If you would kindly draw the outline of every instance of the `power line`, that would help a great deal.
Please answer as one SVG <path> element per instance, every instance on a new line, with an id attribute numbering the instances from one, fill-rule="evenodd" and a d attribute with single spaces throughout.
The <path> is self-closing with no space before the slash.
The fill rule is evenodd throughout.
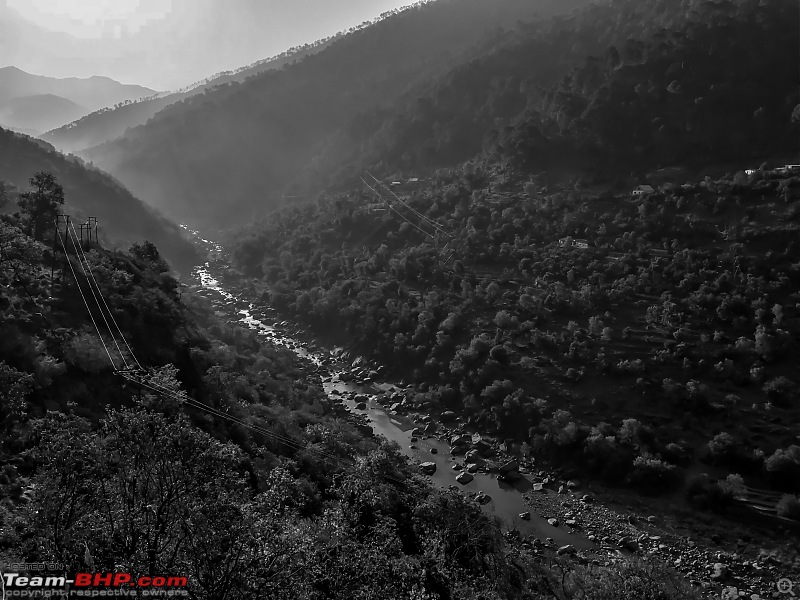
<path id="1" fill-rule="evenodd" d="M 387 202 L 387 208 L 392 212 L 396 214 L 401 218 L 407 222 L 413 227 L 422 233 L 426 236 L 431 237 L 436 237 L 423 229 L 405 216 Z M 362 177 L 362 182 L 372 191 L 378 195 L 381 200 L 383 199 L 380 193 L 369 185 Z"/>
<path id="2" fill-rule="evenodd" d="M 297 440 L 283 436 L 206 405 L 184 393 L 178 393 L 151 381 L 144 381 L 144 377 L 138 373 L 144 371 L 113 316 L 95 278 L 87 259 L 81 248 L 87 266 L 105 306 L 121 337 L 140 371 L 128 368 L 121 351 L 119 352 L 126 369 L 117 369 L 109 351 L 100 333 L 85 296 L 79 284 L 78 289 L 84 303 L 115 373 L 132 382 L 163 396 L 171 397 L 188 406 L 226 420 L 270 438 L 296 450 L 303 451 L 325 460 L 335 462 L 350 468 L 358 467 L 356 462 L 324 451 L 315 449 Z M 402 487 L 410 488 L 408 481 L 387 474 L 377 475 Z M 60 232 L 56 229 L 57 234 L 65 253 L 66 258 L 77 284 L 76 272 L 67 254 L 66 246 Z M 440 507 L 445 511 L 464 516 L 462 512 Z M 105 317 L 90 282 L 91 289 L 103 317 Z M 116 339 L 109 325 L 109 330 L 116 345 Z M 72 226 L 73 240 L 77 238 Z M 86 276 L 88 283 L 90 276 Z M 405 217 L 395 210 L 401 216 Z"/>
<path id="3" fill-rule="evenodd" d="M 74 268 L 68 256 L 66 246 L 58 228 L 55 229 L 65 254 L 66 260 L 71 270 L 76 281 L 77 287 L 89 314 L 91 320 L 94 325 L 96 331 L 112 366 L 115 371 L 117 370 L 116 365 L 100 333 L 99 328 L 95 320 L 85 296 L 80 286 L 77 282 L 77 276 Z"/>
<path id="4" fill-rule="evenodd" d="M 107 318 L 101 307 L 100 302 L 91 281 L 84 270 L 84 275 L 95 302 L 110 334 L 120 356 L 123 366 L 127 369 L 128 365 Z M 83 249 L 78 243 L 77 236 L 75 233 L 74 226 L 70 223 L 69 225 L 68 238 L 71 234 L 73 243 L 78 246 L 80 252 L 83 253 Z M 80 258 L 76 252 L 76 256 L 80 262 Z M 76 279 L 76 283 L 80 290 L 80 284 L 78 284 Z M 81 266 L 83 269 L 83 264 L 81 261 Z"/>
<path id="5" fill-rule="evenodd" d="M 141 370 L 142 368 L 131 347 L 128 343 L 111 310 L 106 300 L 101 291 L 88 259 L 82 247 L 80 249 L 83 259 L 99 295 L 102 300 L 105 307 L 111 320 L 134 361 Z M 112 334 L 112 339 L 114 336 L 113 331 L 109 328 Z M 102 314 L 102 309 L 98 303 L 98 308 L 100 308 Z M 73 228 L 73 235 L 74 233 L 74 226 Z"/>
<path id="6" fill-rule="evenodd" d="M 368 175 L 374 179 L 376 183 L 386 189 L 397 201 L 408 209 L 419 218 L 429 224 L 438 232 L 444 235 L 449 236 L 449 235 L 441 225 L 432 219 L 415 209 L 395 194 L 393 190 L 387 186 L 373 175 L 367 171 Z"/>

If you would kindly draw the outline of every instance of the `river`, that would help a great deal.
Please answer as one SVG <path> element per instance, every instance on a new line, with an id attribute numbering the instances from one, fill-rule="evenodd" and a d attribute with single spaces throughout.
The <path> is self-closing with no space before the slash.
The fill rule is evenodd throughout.
<path id="1" fill-rule="evenodd" d="M 412 429 L 425 426 L 388 410 L 377 401 L 380 397 L 398 391 L 402 392 L 406 387 L 385 381 L 349 381 L 353 365 L 339 358 L 342 349 L 327 349 L 309 340 L 310 336 L 288 323 L 271 307 L 258 304 L 247 298 L 247 292 L 219 283 L 227 264 L 223 248 L 215 242 L 201 238 L 200 234 L 182 226 L 209 255 L 209 261 L 193 270 L 191 281 L 199 293 L 210 300 L 221 317 L 237 321 L 273 343 L 291 349 L 302 358 L 310 361 L 321 371 L 324 389 L 333 402 L 342 402 L 351 412 L 365 416 L 374 433 L 396 443 L 405 454 L 415 461 L 436 463 L 436 471 L 430 478 L 434 484 L 444 488 L 455 486 L 473 496 L 482 492 L 492 500 L 482 506 L 483 510 L 500 518 L 505 529 L 517 529 L 522 535 L 532 535 L 540 539 L 552 538 L 557 545 L 571 544 L 578 549 L 593 548 L 594 544 L 578 531 L 561 525 L 553 527 L 544 516 L 530 513 L 523 494 L 530 493 L 556 495 L 555 491 L 545 488 L 534 492 L 534 477 L 528 472 L 512 485 L 499 481 L 494 473 L 476 472 L 473 480 L 465 485 L 456 484 L 455 477 L 462 471 L 453 469 L 454 463 L 463 466 L 464 458 L 451 455 L 449 443 L 437 437 L 422 435 L 412 443 Z M 359 402 L 365 402 L 367 408 L 360 410 L 356 408 Z M 529 512 L 529 519 L 520 517 Z"/>

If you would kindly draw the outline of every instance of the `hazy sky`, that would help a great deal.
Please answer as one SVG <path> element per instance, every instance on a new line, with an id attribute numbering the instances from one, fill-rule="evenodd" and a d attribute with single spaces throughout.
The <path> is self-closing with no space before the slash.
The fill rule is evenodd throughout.
<path id="1" fill-rule="evenodd" d="M 162 90 L 179 88 L 224 70 L 231 70 L 279 53 L 291 47 L 314 41 L 378 16 L 382 12 L 410 4 L 414 0 L 0 0 L 0 67 L 12 65 L 33 73 L 57 77 L 103 75 L 128 83 L 135 83 Z"/>

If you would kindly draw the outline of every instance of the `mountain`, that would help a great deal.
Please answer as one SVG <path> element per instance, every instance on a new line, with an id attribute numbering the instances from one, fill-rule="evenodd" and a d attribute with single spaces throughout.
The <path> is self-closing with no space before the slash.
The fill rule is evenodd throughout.
<path id="1" fill-rule="evenodd" d="M 754 0 L 721 3 L 703 1 L 615 2 L 591 7 L 569 18 L 553 22 L 548 29 L 523 29 L 476 60 L 463 64 L 427 87 L 425 92 L 360 120 L 360 129 L 348 128 L 317 157 L 317 167 L 324 173 L 348 167 L 351 179 L 364 169 L 420 173 L 458 164 L 476 157 L 478 161 L 510 161 L 532 173 L 566 171 L 589 181 L 614 179 L 664 166 L 736 164 L 762 156 L 780 156 L 797 150 L 797 131 L 791 123 L 800 98 L 795 82 L 800 63 L 797 56 L 783 59 L 783 47 L 800 47 L 800 30 L 793 24 L 797 4 L 787 0 L 765 3 Z M 532 61 L 534 56 L 546 56 L 548 61 Z"/>
<path id="2" fill-rule="evenodd" d="M 436 80 L 457 65 L 481 55 L 488 40 L 499 40 L 520 20 L 528 21 L 568 10 L 586 2 L 568 2 L 516 0 L 445 0 L 409 8 L 377 23 L 338 39 L 323 51 L 281 70 L 262 73 L 239 84 L 234 84 L 189 99 L 165 109 L 144 126 L 133 129 L 122 138 L 82 153 L 167 213 L 205 225 L 227 225 L 246 222 L 256 212 L 275 205 L 274 197 L 291 181 L 308 169 L 314 170 L 314 157 L 324 150 L 332 136 L 346 127 L 359 128 L 358 116 L 379 107 L 391 107 L 402 94 L 427 81 Z"/>
<path id="3" fill-rule="evenodd" d="M 63 152 L 75 152 L 93 147 L 121 136 L 128 129 L 145 123 L 166 107 L 191 97 L 211 90 L 215 87 L 237 82 L 242 82 L 249 77 L 268 70 L 279 69 L 306 56 L 322 50 L 329 44 L 332 39 L 293 49 L 273 58 L 267 59 L 235 71 L 222 73 L 194 85 L 185 90 L 143 98 L 130 103 L 98 110 L 79 119 L 45 133 L 41 137 Z"/>
<path id="4" fill-rule="evenodd" d="M 184 269 L 195 260 L 195 249 L 182 235 L 180 228 L 143 203 L 109 175 L 87 165 L 77 158 L 64 156 L 44 142 L 10 131 L 0 129 L 0 180 L 9 183 L 20 191 L 29 190 L 29 178 L 37 171 L 47 171 L 53 173 L 64 189 L 66 202 L 65 213 L 71 213 L 74 223 L 83 222 L 89 215 L 98 217 L 101 234 L 107 241 L 118 247 L 127 248 L 131 243 L 146 240 L 154 242 L 175 268 Z"/>
<path id="5" fill-rule="evenodd" d="M 52 94 L 39 94 L 35 95 L 13 98 L 3 103 L 0 107 L 0 122 L 24 133 L 33 132 L 40 132 L 56 125 L 69 121 L 86 114 L 87 109 L 68 99 Z"/>
<path id="6" fill-rule="evenodd" d="M 75 119 L 88 112 L 154 94 L 154 90 L 140 86 L 123 84 L 106 77 L 72 78 L 54 78 L 30 74 L 15 67 L 5 67 L 0 70 L 0 124 L 8 127 L 31 129 L 43 132 Z"/>

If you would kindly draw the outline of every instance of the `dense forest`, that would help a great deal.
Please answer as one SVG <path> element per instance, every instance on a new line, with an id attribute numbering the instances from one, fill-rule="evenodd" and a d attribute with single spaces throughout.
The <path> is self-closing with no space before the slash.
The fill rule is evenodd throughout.
<path id="1" fill-rule="evenodd" d="M 796 85 L 797 59 L 784 49 L 797 47 L 796 6 L 791 0 L 716 2 L 708 0 L 615 0 L 564 13 L 582 3 L 556 3 L 563 14 L 553 16 L 553 6 L 511 3 L 501 9 L 496 3 L 456 0 L 417 7 L 341 39 L 323 51 L 278 72 L 267 73 L 171 107 L 117 141 L 86 152 L 87 156 L 171 215 L 214 228 L 244 223 L 280 203 L 281 194 L 309 197 L 326 188 L 351 186 L 367 168 L 382 176 L 430 174 L 437 167 L 452 166 L 480 154 L 485 162 L 511 161 L 524 171 L 547 172 L 554 181 L 579 177 L 590 182 L 615 182 L 657 167 L 679 166 L 690 160 L 698 167 L 779 155 L 794 149 L 797 136 L 790 123 L 799 99 Z"/>
<path id="2" fill-rule="evenodd" d="M 48 220 L 64 201 L 64 190 L 51 174 L 39 171 L 35 178 L 41 189 L 21 194 L 18 214 L 0 216 L 0 543 L 0 559 L 63 565 L 64 572 L 124 570 L 135 575 L 176 573 L 187 576 L 189 597 L 206 599 L 473 598 L 680 598 L 698 596 L 666 567 L 651 559 L 617 558 L 610 564 L 589 566 L 577 558 L 529 552 L 500 535 L 497 523 L 459 493 L 434 489 L 409 466 L 397 447 L 363 434 L 337 417 L 341 409 L 323 396 L 318 377 L 292 353 L 261 342 L 254 333 L 220 322 L 206 300 L 190 291 L 182 292 L 154 244 L 137 242 L 126 253 L 80 243 L 69 230 L 54 231 Z M 55 234 L 62 250 L 53 257 L 45 241 Z M 122 368 L 139 365 L 137 380 L 119 376 Z M 54 261 L 57 266 L 52 284 L 45 275 Z"/>
<path id="3" fill-rule="evenodd" d="M 281 211 L 264 223 L 236 236 L 233 257 L 246 274 L 257 276 L 268 302 L 383 365 L 391 365 L 418 388 L 414 405 L 436 414 L 449 410 L 464 415 L 477 430 L 526 443 L 537 456 L 572 465 L 585 475 L 655 493 L 682 488 L 685 470 L 699 462 L 717 476 L 795 494 L 799 491 L 800 449 L 797 444 L 798 384 L 793 358 L 800 342 L 797 312 L 800 258 L 796 244 L 800 211 L 800 175 L 766 169 L 677 185 L 670 183 L 641 196 L 569 189 L 545 192 L 533 182 L 487 172 L 469 162 L 461 169 L 441 171 L 426 183 L 398 187 L 400 196 L 383 192 L 382 203 L 368 190 L 334 195 L 313 205 Z"/>
<path id="4" fill-rule="evenodd" d="M 81 223 L 91 216 L 99 218 L 99 234 L 106 242 L 123 247 L 148 239 L 158 244 L 173 267 L 183 270 L 193 265 L 197 258 L 194 248 L 181 234 L 179 227 L 159 214 L 152 208 L 135 197 L 122 185 L 109 175 L 73 156 L 65 156 L 43 141 L 0 128 L 0 212 L 14 210 L 16 195 L 27 190 L 29 178 L 38 170 L 44 169 L 56 175 L 66 191 L 66 204 L 63 212 L 70 214 L 74 223 Z"/>
<path id="5" fill-rule="evenodd" d="M 326 155 L 326 146 L 336 143 L 332 136 L 377 107 L 393 107 L 399 96 L 446 74 L 449 70 L 488 51 L 485 45 L 499 44 L 518 20 L 526 21 L 568 11 L 575 6 L 586 4 L 587 0 L 497 0 L 446 0 L 413 7 L 338 39 L 325 50 L 278 71 L 262 73 L 242 83 L 230 85 L 167 107 L 146 125 L 133 129 L 120 139 L 80 153 L 117 177 L 137 195 L 147 199 L 171 216 L 194 224 L 214 227 L 246 223 L 253 215 L 280 203 L 279 198 L 291 181 L 314 169 L 314 157 Z"/>

